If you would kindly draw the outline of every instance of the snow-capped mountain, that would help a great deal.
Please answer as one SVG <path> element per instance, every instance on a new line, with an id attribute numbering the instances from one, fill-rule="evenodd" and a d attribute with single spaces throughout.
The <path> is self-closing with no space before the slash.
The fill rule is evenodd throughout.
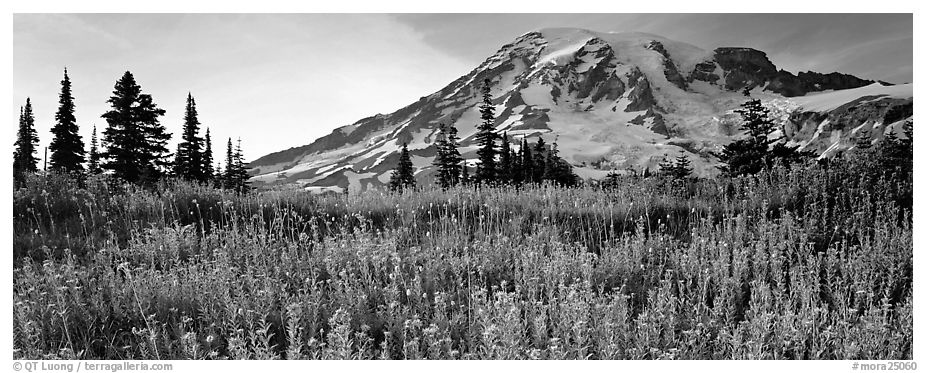
<path id="1" fill-rule="evenodd" d="M 762 51 L 746 48 L 719 48 L 711 51 L 646 33 L 601 33 L 581 29 L 559 28 L 526 33 L 502 48 L 469 73 L 444 88 L 390 114 L 378 114 L 337 129 L 310 144 L 266 155 L 250 163 L 255 184 L 295 183 L 310 190 L 358 190 L 387 183 L 402 144 L 407 142 L 419 182 L 430 182 L 431 163 L 436 152 L 433 145 L 440 123 L 454 123 L 461 137 L 461 153 L 473 164 L 476 150 L 474 136 L 479 119 L 480 86 L 488 78 L 496 107 L 496 129 L 515 139 L 543 137 L 545 141 L 556 143 L 561 156 L 575 166 L 576 173 L 585 178 L 600 178 L 612 170 L 654 168 L 662 158 L 688 154 L 698 174 L 715 174 L 716 159 L 711 155 L 738 134 L 738 116 L 731 112 L 746 99 L 741 90 L 752 86 L 752 96 L 763 100 L 783 124 L 781 133 L 790 142 L 824 154 L 851 147 L 853 135 L 864 128 L 874 137 L 912 115 L 912 84 L 893 86 L 838 73 L 824 74 L 805 71 L 796 75 L 777 69 Z"/>

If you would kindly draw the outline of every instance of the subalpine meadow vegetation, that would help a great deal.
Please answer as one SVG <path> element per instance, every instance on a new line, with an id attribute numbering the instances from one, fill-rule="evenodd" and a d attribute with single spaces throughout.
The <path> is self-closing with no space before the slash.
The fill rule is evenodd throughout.
<path id="1" fill-rule="evenodd" d="M 722 155 L 729 175 L 714 179 L 691 179 L 686 158 L 664 165 L 664 172 L 652 177 L 612 175 L 603 181 L 571 187 L 550 178 L 544 183 L 480 183 L 477 178 L 497 174 L 478 167 L 475 182 L 452 172 L 437 185 L 417 185 L 400 163 L 391 191 L 314 195 L 298 190 L 250 191 L 242 184 L 240 153 L 227 144 L 226 182 L 201 182 L 214 174 L 203 166 L 195 130 L 186 131 L 173 168 L 177 178 L 159 177 L 164 156 L 144 158 L 144 167 L 132 167 L 130 149 L 112 143 L 137 135 L 116 109 L 139 107 L 114 95 L 107 150 L 101 162 L 110 173 L 36 172 L 30 129 L 31 107 L 21 115 L 13 201 L 13 246 L 14 358 L 36 359 L 877 359 L 912 358 L 912 129 L 901 140 L 891 135 L 826 162 L 815 162 L 787 147 L 771 153 L 763 117 L 753 124 L 757 135 L 732 143 Z M 450 139 L 442 143 L 440 160 L 459 159 Z M 139 97 L 129 73 L 115 87 Z M 195 104 L 189 96 L 187 126 L 195 122 Z M 480 130 L 487 145 L 492 143 L 489 126 Z"/>

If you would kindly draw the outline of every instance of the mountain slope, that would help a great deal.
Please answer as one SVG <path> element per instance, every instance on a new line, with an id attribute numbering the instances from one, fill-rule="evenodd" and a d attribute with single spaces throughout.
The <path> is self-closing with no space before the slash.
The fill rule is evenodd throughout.
<path id="1" fill-rule="evenodd" d="M 403 142 L 408 144 L 420 183 L 428 181 L 435 151 L 432 145 L 440 123 L 453 123 L 460 132 L 462 154 L 473 165 L 476 148 L 473 137 L 478 120 L 479 87 L 488 78 L 496 107 L 496 129 L 518 139 L 543 137 L 548 142 L 556 142 L 562 157 L 573 164 L 581 177 L 598 178 L 613 170 L 652 168 L 665 156 L 689 155 L 698 174 L 714 174 L 716 161 L 711 155 L 738 133 L 736 117 L 731 111 L 746 99 L 740 91 L 746 87 L 753 88 L 753 96 L 773 104 L 780 121 L 788 124 L 783 131 L 790 141 L 811 149 L 831 147 L 823 131 L 808 131 L 821 125 L 830 116 L 810 109 L 798 112 L 803 119 L 793 123 L 789 115 L 801 105 L 787 98 L 813 92 L 877 86 L 871 90 L 892 88 L 846 74 L 790 73 L 776 68 L 763 52 L 747 48 L 719 48 L 710 52 L 688 44 L 645 33 L 600 33 L 581 29 L 559 28 L 527 33 L 502 48 L 469 73 L 448 84 L 444 88 L 390 114 L 372 116 L 340 128 L 310 144 L 267 155 L 251 163 L 254 183 L 295 183 L 308 189 L 355 190 L 386 183 Z M 880 109 L 866 111 L 874 118 Z M 823 98 L 842 91 L 818 94 Z"/>

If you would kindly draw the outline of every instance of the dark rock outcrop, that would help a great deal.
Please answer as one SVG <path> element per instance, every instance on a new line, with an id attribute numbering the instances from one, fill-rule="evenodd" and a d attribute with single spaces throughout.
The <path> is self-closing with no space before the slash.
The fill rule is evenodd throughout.
<path id="1" fill-rule="evenodd" d="M 720 67 L 723 73 L 723 87 L 729 90 L 739 91 L 747 87 L 751 89 L 760 86 L 766 85 L 765 89 L 787 97 L 802 96 L 810 92 L 847 89 L 861 87 L 875 83 L 875 81 L 863 79 L 848 74 L 836 73 L 823 74 L 811 71 L 805 72 L 800 72 L 796 75 L 785 70 L 779 70 L 768 58 L 764 52 L 750 48 L 719 48 L 715 49 L 712 61 L 704 61 L 698 64 L 689 76 L 688 81 L 699 80 L 713 83 L 721 78 L 713 73 L 714 61 Z"/>
<path id="2" fill-rule="evenodd" d="M 655 103 L 655 99 L 649 82 L 645 75 L 638 68 L 635 68 L 628 74 L 627 79 L 628 85 L 631 90 L 628 96 L 630 102 L 624 111 L 629 112 L 639 111 L 649 109 L 653 107 Z"/>
<path id="3" fill-rule="evenodd" d="M 663 45 L 663 44 L 657 41 L 652 41 L 648 46 L 648 48 L 657 52 L 663 56 L 663 60 L 664 74 L 667 80 L 683 90 L 688 90 L 688 83 L 678 70 L 670 55 Z"/>

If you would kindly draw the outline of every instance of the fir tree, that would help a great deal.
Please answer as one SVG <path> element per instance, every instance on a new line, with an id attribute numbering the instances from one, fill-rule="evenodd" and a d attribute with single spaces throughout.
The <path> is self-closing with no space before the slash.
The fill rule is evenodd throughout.
<path id="1" fill-rule="evenodd" d="M 87 174 L 94 175 L 102 173 L 102 170 L 100 166 L 100 156 L 98 146 L 97 130 L 94 124 L 91 139 L 90 151 L 89 152 L 88 159 Z"/>
<path id="2" fill-rule="evenodd" d="M 471 181 L 469 172 L 469 168 L 465 161 L 461 164 L 461 169 L 460 184 L 466 185 L 470 183 Z"/>
<path id="3" fill-rule="evenodd" d="M 59 107 L 55 117 L 56 122 L 51 131 L 54 136 L 48 147 L 51 152 L 49 163 L 51 171 L 70 173 L 77 173 L 82 172 L 85 153 L 83 141 L 78 132 L 78 127 L 74 113 L 75 109 L 74 100 L 71 91 L 71 84 L 65 68 L 59 96 Z"/>
<path id="4" fill-rule="evenodd" d="M 497 169 L 497 180 L 502 183 L 509 183 L 513 182 L 512 172 L 513 172 L 510 141 L 507 135 L 507 131 L 501 136 L 502 140 L 501 145 L 498 151 L 499 155 L 499 161 Z"/>
<path id="5" fill-rule="evenodd" d="M 19 186 L 25 179 L 25 174 L 34 173 L 38 171 L 37 167 L 38 159 L 36 155 L 38 143 L 38 138 L 34 123 L 35 122 L 30 98 L 27 98 L 25 107 L 21 109 L 17 138 L 15 143 L 13 169 L 14 177 L 14 183 Z"/>
<path id="6" fill-rule="evenodd" d="M 686 154 L 683 154 L 675 159 L 672 170 L 671 174 L 674 178 L 679 180 L 689 178 L 692 174 L 693 170 L 691 166 L 691 163 Z"/>
<path id="7" fill-rule="evenodd" d="M 169 165 L 167 144 L 171 136 L 159 122 L 159 118 L 165 114 L 165 110 L 158 108 L 149 94 L 144 94 L 131 73 L 127 71 L 115 84 L 113 94 L 107 102 L 111 105 L 111 109 L 102 115 L 109 125 L 103 134 L 103 143 L 106 148 L 101 157 L 106 160 L 102 167 L 113 171 L 113 175 L 128 182 L 139 183 L 150 183 L 159 179 Z"/>
<path id="8" fill-rule="evenodd" d="M 406 143 L 404 143 L 395 169 L 390 178 L 389 187 L 391 191 L 401 191 L 415 188 L 416 183 L 414 175 L 414 171 Z"/>
<path id="9" fill-rule="evenodd" d="M 545 154 L 543 179 L 551 182 L 557 185 L 564 186 L 576 186 L 578 179 L 574 173 L 570 164 L 561 158 L 560 159 L 555 141 L 550 147 Z"/>
<path id="10" fill-rule="evenodd" d="M 661 175 L 672 176 L 675 167 L 674 163 L 670 161 L 668 157 L 665 157 L 659 162 L 658 167 L 659 171 L 657 172 Z"/>
<path id="11" fill-rule="evenodd" d="M 496 155 L 494 125 L 495 117 L 491 94 L 490 80 L 486 79 L 483 84 L 482 89 L 483 100 L 480 106 L 480 111 L 482 122 L 477 128 L 477 132 L 475 136 L 476 141 L 479 146 L 477 153 L 479 164 L 477 168 L 475 178 L 478 183 L 490 183 L 495 181 L 497 174 L 495 157 Z"/>
<path id="12" fill-rule="evenodd" d="M 189 92 L 188 94 L 184 117 L 184 121 L 181 138 L 176 155 L 175 166 L 175 174 L 182 179 L 194 181 L 206 181 L 207 177 L 204 169 L 203 138 L 199 137 L 199 130 L 200 124 L 196 107 L 195 100 Z"/>
<path id="13" fill-rule="evenodd" d="M 215 179 L 216 171 L 213 166 L 213 159 L 212 142 L 211 138 L 210 129 L 207 127 L 206 133 L 204 138 L 205 144 L 205 149 L 203 153 L 202 162 L 203 163 L 202 168 L 204 175 L 205 181 L 211 181 Z"/>
<path id="14" fill-rule="evenodd" d="M 718 157 L 722 164 L 719 168 L 725 175 L 734 176 L 755 174 L 763 169 L 769 161 L 769 146 L 771 142 L 768 137 L 774 129 L 774 124 L 768 117 L 769 110 L 764 107 L 759 99 L 749 99 L 740 108 L 734 111 L 742 117 L 743 122 L 742 127 L 746 132 L 746 138 L 736 140 L 725 146 Z M 748 89 L 743 92 L 748 98 L 749 94 Z"/>
<path id="15" fill-rule="evenodd" d="M 621 175 L 615 170 L 611 170 L 605 177 L 601 184 L 604 188 L 613 188 L 618 187 Z"/>
<path id="16" fill-rule="evenodd" d="M 532 174 L 532 178 L 533 182 L 538 183 L 542 182 L 545 170 L 546 170 L 546 152 L 547 152 L 545 143 L 542 137 L 539 137 L 537 142 L 535 143 L 532 154 L 533 161 Z"/>
<path id="17" fill-rule="evenodd" d="M 861 130 L 855 141 L 855 147 L 860 150 L 866 150 L 872 148 L 872 143 L 871 138 L 867 130 Z"/>
<path id="18" fill-rule="evenodd" d="M 521 181 L 525 183 L 534 182 L 534 161 L 532 155 L 531 149 L 525 137 L 522 141 L 520 146 L 521 158 L 521 166 L 520 170 L 521 176 Z"/>
<path id="19" fill-rule="evenodd" d="M 248 180 L 249 176 L 246 165 L 244 161 L 240 138 L 239 137 L 233 156 L 233 181 L 234 189 L 239 192 L 249 191 L 250 187 Z"/>
<path id="20" fill-rule="evenodd" d="M 231 138 L 228 138 L 226 150 L 225 165 L 224 172 L 222 178 L 222 184 L 224 188 L 229 189 L 234 189 L 234 177 L 235 173 L 234 166 L 235 163 L 232 142 Z"/>
<path id="21" fill-rule="evenodd" d="M 512 184 L 519 185 L 523 183 L 523 173 L 521 172 L 522 166 L 521 162 L 522 158 L 521 150 L 520 148 L 517 152 L 511 148 L 509 156 L 511 160 L 511 164 L 509 173 Z"/>
<path id="22" fill-rule="evenodd" d="M 453 125 L 446 125 L 442 124 L 435 145 L 438 151 L 433 163 L 437 168 L 437 182 L 440 187 L 446 189 L 459 183 L 460 179 L 461 166 L 462 158 L 458 150 L 457 137 L 457 131 Z"/>

